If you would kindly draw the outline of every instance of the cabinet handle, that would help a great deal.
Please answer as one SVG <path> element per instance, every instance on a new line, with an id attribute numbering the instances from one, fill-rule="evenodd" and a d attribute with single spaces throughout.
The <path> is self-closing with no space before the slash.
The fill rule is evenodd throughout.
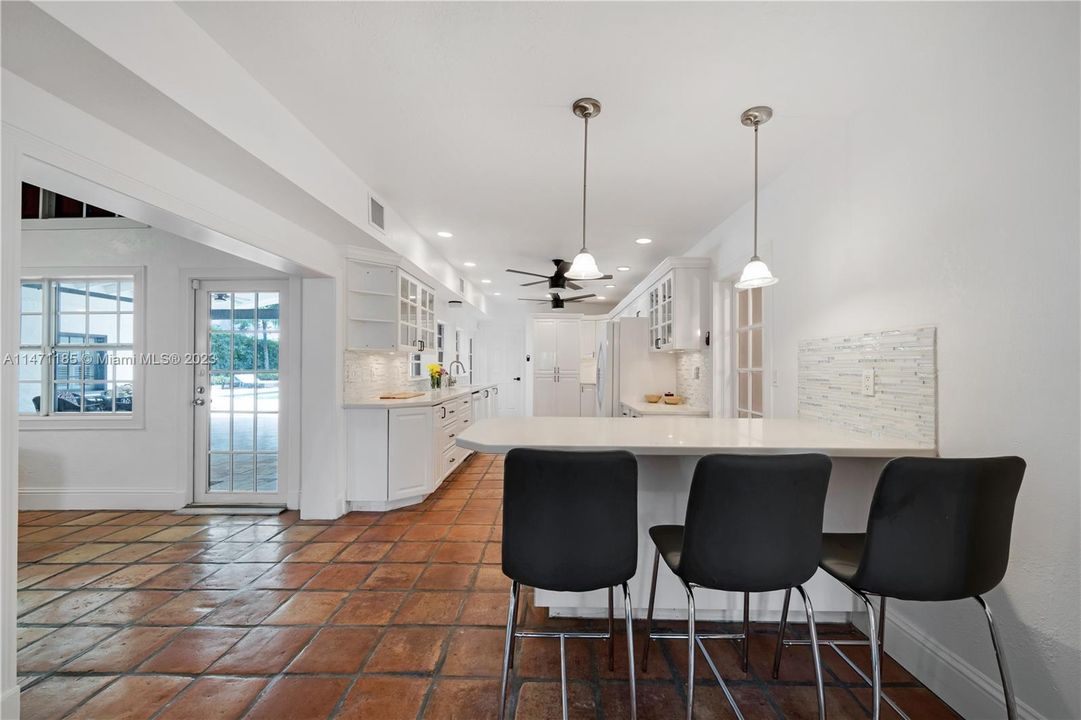
<path id="1" fill-rule="evenodd" d="M 423 352 L 425 349 L 425 344 L 423 340 L 418 340 L 418 346 L 420 351 Z"/>
<path id="2" fill-rule="evenodd" d="M 658 337 L 659 338 L 655 338 L 654 345 L 655 349 L 659 349 L 660 345 L 660 338 Z"/>
<path id="3" fill-rule="evenodd" d="M 455 462 L 456 459 L 452 457 L 448 459 L 448 462 L 451 463 Z"/>
<path id="4" fill-rule="evenodd" d="M 450 434 L 449 435 L 450 439 L 451 438 L 455 437 L 455 435 L 456 434 L 452 433 Z"/>
<path id="5" fill-rule="evenodd" d="M 441 419 L 445 419 L 447 414 L 447 411 L 445 407 L 444 408 L 440 408 L 442 412 Z"/>

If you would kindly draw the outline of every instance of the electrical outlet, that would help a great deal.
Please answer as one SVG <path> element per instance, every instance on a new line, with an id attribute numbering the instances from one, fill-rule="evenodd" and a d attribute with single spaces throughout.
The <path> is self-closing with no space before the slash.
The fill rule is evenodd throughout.
<path id="1" fill-rule="evenodd" d="M 862 392 L 864 396 L 875 396 L 875 372 L 873 368 L 870 369 L 864 369 L 862 376 Z"/>
<path id="2" fill-rule="evenodd" d="M 700 379 L 700 367 L 696 366 L 694 369 L 694 379 L 696 380 Z"/>
<path id="3" fill-rule="evenodd" d="M 772 378 L 771 383 L 773 387 L 780 387 L 779 372 L 777 369 L 773 369 L 771 374 Z"/>

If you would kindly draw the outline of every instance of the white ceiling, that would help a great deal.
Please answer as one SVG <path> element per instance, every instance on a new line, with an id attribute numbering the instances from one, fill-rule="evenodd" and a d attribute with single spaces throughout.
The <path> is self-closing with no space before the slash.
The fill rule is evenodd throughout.
<path id="1" fill-rule="evenodd" d="M 761 133 L 763 179 L 774 177 L 792 156 L 829 131 L 852 110 L 873 70 L 851 63 L 852 24 L 867 13 L 849 4 L 841 14 L 822 5 L 618 3 L 182 3 L 182 8 L 244 67 L 456 265 L 472 259 L 479 267 L 464 272 L 472 279 L 491 278 L 506 297 L 518 293 L 506 266 L 547 272 L 552 257 L 572 258 L 580 240 L 582 124 L 569 110 L 573 99 L 589 94 L 603 102 L 603 112 L 591 125 L 589 245 L 605 271 L 618 275 L 618 289 L 606 293 L 610 300 L 621 295 L 664 257 L 683 252 L 750 198 L 752 133 L 738 123 L 739 112 L 754 104 L 773 104 L 777 116 Z M 655 241 L 645 248 L 632 242 L 643 235 Z M 435 236 L 443 228 L 455 234 L 449 241 Z M 631 273 L 613 273 L 617 265 L 631 265 Z"/>
<path id="2" fill-rule="evenodd" d="M 775 119 L 761 131 L 762 179 L 766 184 L 802 152 L 830 134 L 845 133 L 845 118 L 879 100 L 899 101 L 938 81 L 942 49 L 971 24 L 971 4 L 877 3 L 515 3 L 198 2 L 179 5 L 193 20 L 467 277 L 509 300 L 521 294 L 507 266 L 548 273 L 553 257 L 571 258 L 580 244 L 582 122 L 569 111 L 572 100 L 589 94 L 603 102 L 603 113 L 591 124 L 589 245 L 604 270 L 617 275 L 615 290 L 590 287 L 616 301 L 665 256 L 681 254 L 751 198 L 752 132 L 738 123 L 739 112 L 756 103 L 774 106 Z M 268 202 L 290 217 L 339 244 L 361 233 L 341 216 L 222 137 L 30 5 L 4 3 L 4 66 L 225 183 Z M 633 243 L 643 235 L 655 239 L 648 247 Z M 453 239 L 437 238 L 438 230 L 451 230 Z"/>

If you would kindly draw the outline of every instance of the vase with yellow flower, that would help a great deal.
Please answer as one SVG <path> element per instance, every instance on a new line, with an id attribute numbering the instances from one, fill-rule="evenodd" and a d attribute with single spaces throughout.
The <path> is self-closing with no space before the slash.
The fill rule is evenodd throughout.
<path id="1" fill-rule="evenodd" d="M 441 365 L 434 363 L 427 365 L 427 369 L 429 374 L 431 389 L 437 389 L 441 387 L 442 377 L 445 373 L 444 369 Z"/>

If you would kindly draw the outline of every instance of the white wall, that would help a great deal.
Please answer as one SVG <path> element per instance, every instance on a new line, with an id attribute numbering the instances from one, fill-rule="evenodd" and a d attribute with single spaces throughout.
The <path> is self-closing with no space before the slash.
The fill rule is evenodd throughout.
<path id="1" fill-rule="evenodd" d="M 19 474 L 20 506 L 24 508 L 121 508 L 174 509 L 189 501 L 192 484 L 188 428 L 191 367 L 158 365 L 144 367 L 143 428 L 127 430 L 22 430 L 19 435 Z M 277 278 L 282 274 L 154 228 L 114 228 L 98 229 L 23 229 L 22 267 L 145 266 L 144 353 L 190 352 L 192 332 L 183 302 L 191 297 L 188 275 L 247 277 Z M 30 223 L 38 228 L 48 222 Z"/>
<path id="2" fill-rule="evenodd" d="M 796 409 L 796 350 L 799 339 L 926 324 L 938 326 L 940 452 L 944 456 L 1022 455 L 1029 465 L 1017 506 L 1010 569 L 1003 584 L 988 597 L 1001 628 L 1024 716 L 1081 718 L 1079 629 L 1079 391 L 1079 127 L 1078 6 L 1066 4 L 982 9 L 976 31 L 936 54 L 914 60 L 912 92 L 838 123 L 834 143 L 816 148 L 762 193 L 760 213 L 761 253 L 780 280 L 768 293 L 772 360 L 781 380 L 771 399 L 775 416 L 794 416 Z M 996 704 L 998 676 L 985 625 L 975 602 L 940 604 L 893 603 L 887 645 L 925 682 L 968 718 L 1005 716 Z M 712 256 L 718 278 L 737 272 L 750 253 L 750 212 L 745 206 L 687 254 Z M 769 125 L 760 137 L 764 153 L 769 151 Z M 781 107 L 773 123 L 786 122 Z"/>

